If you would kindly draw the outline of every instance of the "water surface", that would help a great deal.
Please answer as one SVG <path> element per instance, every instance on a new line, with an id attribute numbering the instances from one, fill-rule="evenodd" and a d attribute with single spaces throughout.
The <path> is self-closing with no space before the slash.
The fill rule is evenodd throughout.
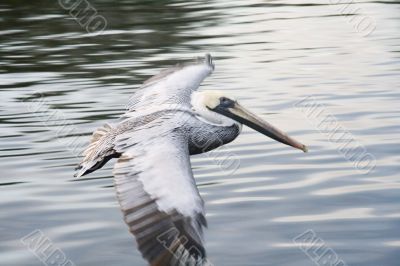
<path id="1" fill-rule="evenodd" d="M 236 141 L 211 154 L 194 157 L 192 162 L 197 183 L 205 201 L 209 226 L 206 232 L 206 247 L 211 261 L 216 265 L 314 265 L 312 261 L 292 240 L 307 230 L 311 230 L 348 265 L 397 265 L 400 258 L 400 146 L 400 75 L 400 5 L 395 1 L 355 1 L 347 11 L 344 5 L 332 5 L 333 1 L 225 1 L 89 1 L 107 21 L 106 29 L 98 35 L 89 34 L 57 1 L 3 1 L 0 5 L 0 158 L 2 175 L 0 182 L 0 265 L 43 265 L 19 240 L 38 228 L 76 265 L 145 265 L 124 222 L 115 197 L 111 173 L 112 163 L 81 180 L 73 180 L 73 169 L 79 161 L 78 154 L 95 128 L 118 117 L 122 113 L 128 98 L 139 86 L 142 81 L 169 65 L 211 52 L 217 69 L 201 88 L 225 90 L 266 119 L 308 145 L 311 152 L 305 154 L 270 140 L 246 128 Z M 355 162 L 339 151 L 340 143 L 331 140 L 333 128 L 320 127 L 321 117 L 335 117 L 341 132 L 349 132 L 357 143 L 353 144 L 375 158 L 376 166 L 368 172 L 357 169 Z M 311 115 L 298 103 L 304 99 L 313 102 L 322 110 L 320 116 Z M 362 18 L 373 19 L 377 27 L 367 35 L 356 24 Z M 240 162 L 237 171 L 225 167 L 223 157 L 231 153 Z"/>

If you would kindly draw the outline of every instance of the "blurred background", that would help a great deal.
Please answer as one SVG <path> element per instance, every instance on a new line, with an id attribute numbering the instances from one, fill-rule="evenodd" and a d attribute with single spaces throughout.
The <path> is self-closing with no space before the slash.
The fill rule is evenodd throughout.
<path id="1" fill-rule="evenodd" d="M 79 155 L 94 129 L 122 114 L 129 97 L 144 80 L 164 68 L 183 60 L 189 60 L 209 52 L 213 55 L 217 70 L 204 83 L 202 88 L 226 90 L 255 112 L 309 146 L 310 152 L 305 154 L 273 141 L 246 128 L 236 141 L 210 154 L 193 157 L 192 162 L 197 183 L 205 201 L 209 228 L 205 231 L 206 247 L 211 261 L 216 265 L 333 265 L 341 260 L 347 265 L 397 265 L 400 258 L 400 75 L 400 3 L 396 1 L 341 1 L 337 0 L 227 1 L 120 1 L 102 0 L 76 1 L 30 1 L 2 0 L 0 4 L 0 165 L 0 265 L 44 265 L 20 240 L 35 230 L 39 230 L 76 265 L 146 265 L 124 223 L 113 189 L 112 162 L 102 169 L 80 180 L 73 179 L 74 168 L 80 159 Z M 327 262 L 306 252 L 293 239 L 310 229 L 325 249 L 331 248 L 338 258 Z M 343 140 L 335 141 L 336 128 L 352 137 L 352 145 L 368 156 L 367 166 L 361 168 L 355 152 L 346 153 L 340 148 Z M 311 103 L 322 112 L 310 113 L 303 103 Z M 336 124 L 328 127 L 321 124 L 326 116 Z"/>

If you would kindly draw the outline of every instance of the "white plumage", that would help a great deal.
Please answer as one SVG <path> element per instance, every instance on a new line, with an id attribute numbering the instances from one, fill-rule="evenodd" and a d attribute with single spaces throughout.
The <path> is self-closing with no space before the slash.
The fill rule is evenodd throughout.
<path id="1" fill-rule="evenodd" d="M 203 245 L 202 230 L 206 225 L 204 205 L 195 183 L 190 163 L 190 155 L 206 152 L 232 141 L 239 135 L 243 123 L 277 140 L 305 151 L 305 146 L 297 142 L 240 106 L 234 99 L 225 97 L 222 92 L 211 91 L 195 92 L 201 82 L 215 69 L 209 54 L 191 64 L 181 64 L 163 71 L 145 82 L 141 88 L 129 99 L 128 110 L 117 123 L 103 126 L 94 132 L 90 144 L 84 153 L 84 158 L 78 168 L 77 177 L 85 175 L 101 167 L 112 158 L 118 158 L 113 171 L 117 197 L 130 231 L 135 235 L 139 250 L 150 265 L 209 265 Z"/>

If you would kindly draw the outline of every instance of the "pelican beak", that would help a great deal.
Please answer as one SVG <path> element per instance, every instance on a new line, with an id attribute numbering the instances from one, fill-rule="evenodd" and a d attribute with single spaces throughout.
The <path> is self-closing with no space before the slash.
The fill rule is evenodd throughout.
<path id="1" fill-rule="evenodd" d="M 254 114 L 247 110 L 235 101 L 233 105 L 227 108 L 216 108 L 215 111 L 228 117 L 236 121 L 248 126 L 253 129 L 275 140 L 285 144 L 301 150 L 304 152 L 308 151 L 307 147 L 294 139 L 290 137 L 285 133 L 267 122 L 263 120 Z"/>

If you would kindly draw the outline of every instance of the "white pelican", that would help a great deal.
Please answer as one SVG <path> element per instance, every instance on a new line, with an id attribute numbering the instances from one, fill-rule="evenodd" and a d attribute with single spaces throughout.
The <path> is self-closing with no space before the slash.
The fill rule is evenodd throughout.
<path id="1" fill-rule="evenodd" d="M 128 106 L 128 110 L 117 123 L 104 125 L 93 133 L 90 144 L 83 154 L 84 158 L 77 168 L 77 178 L 102 167 L 110 158 L 118 158 L 113 171 L 117 197 L 130 232 L 134 234 L 140 252 L 150 265 L 209 265 L 203 245 L 202 229 L 206 224 L 203 200 L 200 196 L 194 180 L 190 162 L 190 155 L 209 151 L 234 140 L 240 133 L 243 124 L 278 141 L 307 152 L 306 146 L 296 141 L 244 108 L 235 100 L 218 91 L 196 91 L 202 81 L 214 71 L 214 65 L 211 57 L 208 53 L 205 58 L 189 64 L 179 64 L 164 71 L 144 82 L 143 86 L 132 97 Z"/>

